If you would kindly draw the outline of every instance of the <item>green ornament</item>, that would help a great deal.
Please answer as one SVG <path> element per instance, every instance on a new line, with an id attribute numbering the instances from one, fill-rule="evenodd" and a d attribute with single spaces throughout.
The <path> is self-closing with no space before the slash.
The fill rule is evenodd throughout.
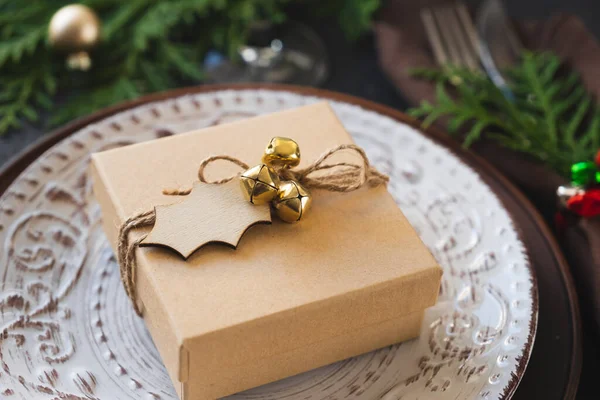
<path id="1" fill-rule="evenodd" d="M 593 183 L 596 183 L 600 177 L 600 173 L 595 163 L 591 161 L 586 162 L 580 162 L 576 163 L 571 166 L 571 174 L 572 184 L 575 186 L 586 186 Z"/>

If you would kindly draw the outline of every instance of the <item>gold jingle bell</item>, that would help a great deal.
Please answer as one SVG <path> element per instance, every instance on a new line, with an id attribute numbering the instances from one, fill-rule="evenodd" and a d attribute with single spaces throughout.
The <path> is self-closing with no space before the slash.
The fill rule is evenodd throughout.
<path id="1" fill-rule="evenodd" d="M 273 205 L 279 218 L 286 222 L 291 223 L 299 221 L 310 208 L 312 201 L 312 196 L 310 192 L 298 182 L 294 181 L 286 181 L 281 183 L 277 197 L 273 200 Z"/>
<path id="2" fill-rule="evenodd" d="M 283 137 L 273 137 L 266 148 L 261 162 L 273 167 L 286 167 L 288 168 L 297 166 L 300 162 L 300 150 L 298 145 L 294 140 Z"/>
<path id="3" fill-rule="evenodd" d="M 91 60 L 87 52 L 97 45 L 100 40 L 101 23 L 98 17 L 93 10 L 86 6 L 79 4 L 72 4 L 61 8 L 53 15 L 49 24 L 48 33 L 50 44 L 58 50 L 68 53 L 67 63 L 70 69 L 88 70 L 91 65 Z"/>
<path id="4" fill-rule="evenodd" d="M 264 164 L 260 164 L 245 171 L 240 178 L 240 184 L 245 198 L 255 205 L 260 205 L 268 203 L 277 195 L 280 183 L 280 179 L 273 169 Z"/>

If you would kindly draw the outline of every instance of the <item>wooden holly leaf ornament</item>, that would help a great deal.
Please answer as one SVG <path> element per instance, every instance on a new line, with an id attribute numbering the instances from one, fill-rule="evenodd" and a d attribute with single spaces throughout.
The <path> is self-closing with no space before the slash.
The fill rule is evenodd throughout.
<path id="1" fill-rule="evenodd" d="M 147 237 L 141 242 L 139 246 L 154 246 L 167 247 L 178 253 L 185 259 L 201 247 L 209 243 L 220 243 L 236 248 L 240 239 L 249 228 L 257 224 L 271 224 L 271 218 L 269 205 L 257 206 L 252 204 L 244 199 L 237 178 L 224 184 L 195 183 L 191 192 L 182 203 L 155 207 L 156 221 L 153 228 Z"/>

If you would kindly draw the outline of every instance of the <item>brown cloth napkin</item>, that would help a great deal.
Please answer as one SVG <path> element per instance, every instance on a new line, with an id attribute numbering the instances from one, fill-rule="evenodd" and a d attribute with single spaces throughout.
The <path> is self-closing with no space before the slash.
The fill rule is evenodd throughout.
<path id="1" fill-rule="evenodd" d="M 407 70 L 413 67 L 436 67 L 419 15 L 419 9 L 443 3 L 443 0 L 425 0 L 417 2 L 410 0 L 389 1 L 375 27 L 375 33 L 381 67 L 398 90 L 411 104 L 416 105 L 422 100 L 435 101 L 434 84 L 409 77 Z M 537 50 L 551 50 L 560 56 L 569 67 L 579 72 L 589 91 L 600 99 L 600 45 L 578 17 L 564 15 L 558 15 L 544 21 L 528 21 L 516 23 L 516 27 L 527 48 Z M 600 217 L 591 220 L 575 219 L 569 223 L 558 239 L 570 262 L 571 269 L 577 284 L 583 311 L 595 319 L 596 328 L 600 333 Z M 557 174 L 524 155 L 506 149 L 489 142 L 482 141 L 473 146 L 473 150 L 490 162 L 523 190 L 551 224 L 557 209 L 556 194 L 557 186 L 569 183 Z"/>

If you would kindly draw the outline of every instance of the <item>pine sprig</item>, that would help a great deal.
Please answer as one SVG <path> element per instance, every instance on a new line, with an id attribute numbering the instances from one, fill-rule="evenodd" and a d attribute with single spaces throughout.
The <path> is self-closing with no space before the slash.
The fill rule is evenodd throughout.
<path id="1" fill-rule="evenodd" d="M 345 32 L 349 35 L 351 39 L 355 39 L 365 30 L 369 29 L 371 16 L 379 7 L 379 0 L 346 0 L 343 5 L 339 14 L 340 25 Z"/>
<path id="2" fill-rule="evenodd" d="M 0 96 L 0 133 L 12 129 L 21 127 L 22 119 L 25 119 L 34 122 L 38 120 L 38 108 L 50 109 L 53 103 L 52 98 L 56 91 L 57 83 L 50 71 L 44 68 L 39 68 L 31 70 L 21 71 L 7 78 L 7 82 L 4 86 Z"/>
<path id="3" fill-rule="evenodd" d="M 514 97 L 509 99 L 493 83 L 489 78 L 481 73 L 450 66 L 441 70 L 415 70 L 413 75 L 436 82 L 436 105 L 425 101 L 408 112 L 414 116 L 424 118 L 424 126 L 430 125 L 442 116 L 448 118 L 448 130 L 454 134 L 460 131 L 463 136 L 463 145 L 467 147 L 484 136 L 510 149 L 530 155 L 565 177 L 570 177 L 570 166 L 576 162 L 592 159 L 600 144 L 600 108 L 586 91 L 577 74 L 572 72 L 565 75 L 559 57 L 549 53 L 524 53 L 520 62 L 506 71 Z"/>
<path id="4" fill-rule="evenodd" d="M 47 42 L 47 26 L 52 16 L 59 8 L 72 2 L 68 0 L 0 0 L 0 135 L 19 127 L 24 120 L 36 122 L 40 108 L 52 108 L 51 124 L 59 124 L 102 108 L 144 94 L 202 81 L 204 77 L 202 70 L 203 59 L 208 49 L 215 49 L 234 56 L 240 44 L 244 44 L 249 27 L 257 21 L 283 22 L 286 18 L 286 6 L 291 0 L 85 0 L 81 2 L 93 9 L 102 21 L 102 43 L 90 54 L 94 65 L 86 72 L 69 71 L 65 66 L 65 55 L 56 52 Z M 367 29 L 370 19 L 381 0 L 338 0 L 327 6 L 327 15 L 337 15 L 348 37 L 354 38 Z M 53 98 L 58 89 L 70 95 L 60 102 L 60 107 L 53 107 Z"/>
<path id="5" fill-rule="evenodd" d="M 24 56 L 32 56 L 38 45 L 42 43 L 45 40 L 47 27 L 43 26 L 33 29 L 25 33 L 24 35 L 11 38 L 0 43 L 0 67 L 10 61 L 14 63 L 19 63 Z"/>

